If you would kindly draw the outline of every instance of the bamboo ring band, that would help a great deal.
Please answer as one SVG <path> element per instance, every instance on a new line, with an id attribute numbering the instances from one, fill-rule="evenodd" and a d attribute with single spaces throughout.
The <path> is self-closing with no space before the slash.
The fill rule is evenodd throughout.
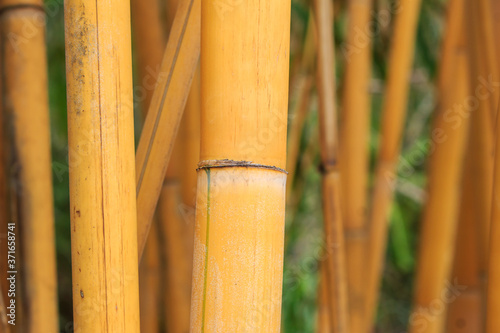
<path id="1" fill-rule="evenodd" d="M 240 167 L 255 168 L 267 169 L 277 171 L 288 175 L 287 171 L 278 167 L 265 165 L 251 162 L 247 161 L 238 161 L 226 159 L 222 160 L 211 160 L 201 161 L 198 165 L 197 171 L 198 170 L 208 169 L 215 168 Z"/>

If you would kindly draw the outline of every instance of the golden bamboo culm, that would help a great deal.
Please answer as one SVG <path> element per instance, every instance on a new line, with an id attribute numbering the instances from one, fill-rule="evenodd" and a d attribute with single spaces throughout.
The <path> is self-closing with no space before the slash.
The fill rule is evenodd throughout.
<path id="1" fill-rule="evenodd" d="M 395 15 L 394 30 L 391 45 L 387 83 L 384 100 L 380 134 L 380 143 L 375 172 L 374 185 L 371 197 L 371 207 L 369 217 L 369 240 L 366 249 L 365 261 L 368 267 L 366 285 L 366 331 L 371 331 L 377 308 L 380 284 L 384 263 L 387 236 L 388 216 L 392 201 L 396 175 L 396 169 L 400 148 L 406 112 L 409 89 L 409 81 L 414 56 L 416 29 L 420 10 L 421 0 L 403 0 L 396 3 L 392 9 Z"/>
<path id="2" fill-rule="evenodd" d="M 6 125 L 10 128 L 11 151 L 12 157 L 10 170 L 15 172 L 11 175 L 15 181 L 11 191 L 11 196 L 16 197 L 18 209 L 12 213 L 10 222 L 14 221 L 18 236 L 17 249 L 23 258 L 23 269 L 19 276 L 22 285 L 23 301 L 17 298 L 17 303 L 22 319 L 16 323 L 23 332 L 58 331 L 57 281 L 56 265 L 50 145 L 47 64 L 45 41 L 45 15 L 42 1 L 33 0 L 25 1 L 3 0 L 0 4 L 0 27 L 2 44 L 0 57 L 2 64 L 2 110 L 5 114 Z"/>
<path id="3" fill-rule="evenodd" d="M 445 89 L 439 91 L 440 100 L 439 109 L 435 114 L 432 132 L 432 148 L 429 163 L 428 198 L 424 211 L 420 237 L 420 242 L 413 309 L 410 319 L 410 332 L 440 333 L 445 329 L 446 310 L 440 311 L 434 311 L 432 305 L 435 300 L 440 298 L 447 286 L 452 269 L 459 209 L 460 191 L 460 180 L 463 175 L 464 156 L 469 128 L 469 121 L 468 117 L 459 118 L 451 123 L 445 113 L 456 105 L 460 105 L 467 97 L 469 92 L 469 80 L 464 34 L 460 33 L 461 24 L 458 30 L 450 30 L 454 27 L 450 24 L 448 32 L 454 40 L 449 45 L 453 48 L 453 52 L 443 52 L 449 58 L 442 58 L 442 64 L 447 63 L 457 70 L 452 77 L 439 77 L 446 82 L 440 82 L 438 86 Z M 456 2 L 463 7 L 463 0 L 455 0 L 450 3 L 452 6 Z M 459 12 L 458 23 L 462 17 Z M 446 302 L 443 307 L 447 306 Z"/>
<path id="4" fill-rule="evenodd" d="M 137 218 L 135 190 L 134 140 L 130 11 L 130 1 L 116 0 L 89 1 L 85 0 L 66 0 L 65 7 L 66 48 L 70 187 L 71 231 L 74 321 L 75 332 L 136 332 L 140 331 L 139 312 L 137 237 Z"/>
<path id="5" fill-rule="evenodd" d="M 322 197 L 324 221 L 324 239 L 325 245 L 323 266 L 325 279 L 321 282 L 323 290 L 327 295 L 327 302 L 331 332 L 341 333 L 350 332 L 349 325 L 347 281 L 347 277 L 345 257 L 343 224 L 339 197 L 341 189 L 340 176 L 337 162 L 338 158 L 338 141 L 337 112 L 335 93 L 335 66 L 333 28 L 333 10 L 331 0 L 314 0 L 313 5 L 316 20 L 318 37 L 317 64 L 317 83 L 319 99 L 319 126 L 322 167 L 323 171 L 322 182 Z"/>
<path id="6" fill-rule="evenodd" d="M 216 0 L 204 1 L 202 9 L 201 70 L 201 151 L 198 175 L 191 314 L 191 332 L 237 332 L 246 331 L 272 333 L 280 333 L 281 311 L 286 175 L 283 169 L 286 163 L 286 139 L 289 67 L 290 1 L 275 1 L 263 3 L 256 0 L 242 1 L 223 11 Z"/>
<path id="7" fill-rule="evenodd" d="M 143 118 L 145 117 L 149 108 L 153 94 L 163 55 L 165 44 L 165 36 L 163 23 L 160 14 L 160 3 L 155 0 L 135 0 L 131 2 L 132 21 L 136 47 L 138 74 L 138 85 L 143 88 L 144 93 L 137 102 L 141 102 L 141 107 Z M 159 332 L 160 298 L 160 244 L 157 218 L 153 218 L 150 232 L 145 245 L 143 260 L 139 264 L 139 279 L 140 313 L 141 332 Z"/>
<path id="8" fill-rule="evenodd" d="M 353 49 L 343 49 L 345 67 L 344 82 L 341 110 L 341 123 L 339 157 L 342 191 L 342 206 L 345 236 L 349 303 L 350 329 L 351 333 L 364 333 L 366 313 L 364 298 L 365 290 L 364 272 L 365 268 L 365 250 L 368 242 L 367 219 L 367 198 L 369 166 L 370 110 L 371 99 L 369 87 L 371 77 L 372 47 L 372 37 L 366 34 L 365 39 L 360 39 L 359 34 L 360 29 L 364 33 L 369 29 L 372 19 L 372 0 L 350 1 L 348 5 L 348 13 L 349 21 L 347 46 Z"/>

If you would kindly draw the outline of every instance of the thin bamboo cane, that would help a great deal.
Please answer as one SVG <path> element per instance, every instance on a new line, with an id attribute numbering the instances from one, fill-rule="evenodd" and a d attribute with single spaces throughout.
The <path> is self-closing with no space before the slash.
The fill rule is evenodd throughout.
<path id="1" fill-rule="evenodd" d="M 318 51 L 317 70 L 320 118 L 320 136 L 321 158 L 323 170 L 322 189 L 325 238 L 326 245 L 325 262 L 326 278 L 323 288 L 327 292 L 329 305 L 331 326 L 331 332 L 350 332 L 349 327 L 347 284 L 347 277 L 345 257 L 343 225 L 339 199 L 341 188 L 338 166 L 338 136 L 335 90 L 335 72 L 334 68 L 335 62 L 334 53 L 332 4 L 330 0 L 314 0 L 313 5 L 317 23 L 318 41 Z"/>
<path id="2" fill-rule="evenodd" d="M 164 30 L 160 15 L 159 4 L 157 0 L 146 1 L 142 0 L 133 0 L 131 4 L 132 15 L 139 76 L 139 85 L 143 93 L 141 97 L 143 116 L 145 118 L 150 105 L 161 63 L 165 44 Z M 151 230 L 146 243 L 144 253 L 144 260 L 140 262 L 139 269 L 140 320 L 141 324 L 141 332 L 159 332 L 160 278 L 160 250 L 158 228 L 158 220 L 154 217 Z"/>
<path id="3" fill-rule="evenodd" d="M 7 163 L 7 137 L 5 129 L 3 101 L 3 97 L 0 93 L 0 253 L 8 253 L 8 248 L 7 235 L 8 229 L 7 229 L 9 221 L 8 188 L 7 184 L 8 180 L 6 167 Z M 9 301 L 8 297 L 7 270 L 8 272 L 7 264 L 8 256 L 0 256 L 0 290 L 2 293 L 2 297 L 1 301 L 5 304 Z M 2 86 L 2 80 L 0 80 L 0 91 L 3 91 Z M 1 52 L 0 54 L 0 64 L 1 62 Z M 2 73 L 4 69 L 0 69 Z"/>
<path id="4" fill-rule="evenodd" d="M 487 333 L 499 332 L 500 328 L 500 320 L 498 313 L 500 306 L 500 226 L 500 141 L 500 117 L 497 116 L 496 127 L 496 136 L 495 140 L 496 148 L 494 168 L 494 176 L 492 202 L 491 225 L 490 239 L 488 276 L 487 295 L 486 330 Z"/>
<path id="5" fill-rule="evenodd" d="M 472 105 L 471 128 L 471 145 L 475 146 L 472 150 L 473 172 L 475 176 L 474 189 L 474 204 L 476 208 L 476 217 L 479 227 L 480 264 L 483 283 L 487 273 L 488 260 L 487 258 L 489 238 L 489 228 L 491 216 L 491 197 L 492 193 L 494 149 L 493 116 L 496 111 L 492 109 L 491 99 L 495 99 L 497 89 L 485 86 L 483 82 L 490 80 L 496 82 L 494 71 L 489 62 L 485 61 L 485 49 L 483 33 L 479 7 L 475 1 L 466 0 L 466 7 L 467 13 L 465 23 L 470 28 L 466 29 L 467 43 L 469 50 L 469 65 L 471 76 L 470 94 L 475 97 L 476 104 Z"/>
<path id="6" fill-rule="evenodd" d="M 287 201 L 290 202 L 292 187 L 294 183 L 295 174 L 300 147 L 300 140 L 309 105 L 312 86 L 314 78 L 313 68 L 315 57 L 315 42 L 316 34 L 314 21 L 312 11 L 310 11 L 309 17 L 309 21 L 304 44 L 304 48 L 297 80 L 297 99 L 291 113 L 293 116 L 293 121 L 291 121 L 290 130 L 288 134 L 287 163 L 288 178 L 287 187 Z"/>
<path id="7" fill-rule="evenodd" d="M 65 6 L 66 52 L 68 103 L 68 116 L 72 250 L 74 315 L 75 331 L 84 332 L 136 332 L 140 331 L 139 312 L 136 199 L 135 192 L 134 144 L 131 56 L 130 13 L 129 2 L 124 0 L 105 0 L 96 2 L 85 0 L 66 0 Z"/>
<path id="8" fill-rule="evenodd" d="M 445 327 L 446 310 L 452 296 L 448 296 L 454 291 L 449 290 L 449 278 L 451 273 L 454 254 L 454 245 L 459 208 L 460 181 L 469 126 L 468 116 L 457 115 L 456 121 L 451 121 L 447 115 L 454 106 L 463 102 L 468 96 L 469 88 L 466 52 L 458 36 L 451 58 L 443 59 L 444 62 L 451 62 L 456 69 L 456 73 L 453 77 L 445 78 L 448 83 L 447 90 L 440 91 L 441 103 L 434 120 L 433 135 L 433 152 L 430 158 L 429 166 L 428 197 L 422 223 L 414 301 L 409 327 L 409 333 L 421 332 L 434 333 L 442 332 Z M 434 308 L 437 301 L 440 305 L 439 309 Z"/>
<path id="9" fill-rule="evenodd" d="M 2 65 L 3 109 L 9 117 L 8 123 L 12 130 L 12 143 L 13 165 L 15 181 L 14 194 L 18 198 L 19 213 L 11 216 L 17 227 L 14 231 L 18 235 L 16 246 L 19 250 L 22 246 L 23 266 L 21 281 L 24 298 L 21 309 L 25 319 L 17 324 L 22 324 L 24 332 L 55 332 L 58 328 L 57 286 L 51 166 L 48 95 L 47 63 L 45 45 L 45 17 L 42 1 L 23 1 L 5 0 L 0 2 L 0 19 L 2 39 Z M 9 267 L 9 271 L 20 270 L 19 266 Z M 20 309 L 19 298 L 16 298 L 17 308 Z"/>
<path id="10" fill-rule="evenodd" d="M 345 74 L 342 103 L 342 124 L 340 134 L 339 161 L 341 173 L 342 198 L 346 247 L 350 326 L 351 333 L 363 332 L 366 318 L 364 297 L 365 287 L 364 273 L 365 269 L 365 251 L 368 238 L 367 230 L 367 197 L 369 165 L 370 110 L 371 99 L 369 88 L 372 56 L 371 37 L 365 33 L 371 23 L 372 0 L 349 1 L 348 7 L 349 23 L 347 44 L 359 51 L 347 55 L 345 66 Z"/>
<path id="11" fill-rule="evenodd" d="M 463 174 L 461 188 L 461 195 L 458 232 L 455 243 L 455 250 L 454 267 L 452 275 L 452 282 L 464 287 L 453 293 L 452 300 L 449 306 L 446 332 L 453 333 L 474 333 L 484 331 L 483 308 L 484 300 L 484 295 L 480 278 L 479 260 L 478 229 L 475 217 L 474 196 L 474 176 L 472 169 L 471 149 L 474 149 L 469 143 Z"/>
<path id="12" fill-rule="evenodd" d="M 318 311 L 317 328 L 316 332 L 321 333 L 331 333 L 330 312 L 328 297 L 328 293 L 325 289 L 326 273 L 325 265 L 320 264 L 320 275 L 318 287 Z"/>
<path id="13" fill-rule="evenodd" d="M 139 143 L 136 153 L 138 222 L 138 248 L 139 258 L 141 257 L 159 196 L 166 171 L 188 95 L 192 79 L 198 63 L 200 43 L 200 0 L 188 0 L 180 3 L 176 13 L 163 59 L 160 73 Z"/>
<path id="14" fill-rule="evenodd" d="M 365 259 L 368 264 L 366 287 L 366 319 L 367 327 L 365 331 L 370 331 L 375 316 L 378 300 L 380 283 L 383 270 L 387 235 L 387 220 L 393 196 L 393 180 L 396 170 L 407 105 L 407 99 L 409 91 L 409 79 L 413 62 L 415 43 L 414 43 L 421 2 L 420 0 L 401 0 L 396 10 L 394 28 L 394 32 L 390 54 L 389 69 L 383 108 L 380 144 L 376 168 L 369 221 L 369 239 Z"/>
<path id="15" fill-rule="evenodd" d="M 201 151 L 198 178 L 191 318 L 191 332 L 280 332 L 286 175 L 283 169 L 286 163 L 286 127 L 288 94 L 290 1 L 274 1 L 263 3 L 256 0 L 245 0 L 223 7 L 219 1 L 206 1 L 202 9 L 202 33 L 201 84 L 202 94 Z"/>

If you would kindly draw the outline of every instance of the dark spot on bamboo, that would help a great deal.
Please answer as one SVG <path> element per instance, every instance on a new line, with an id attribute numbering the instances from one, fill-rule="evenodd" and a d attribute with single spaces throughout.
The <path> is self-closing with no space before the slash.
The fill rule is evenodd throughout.
<path id="1" fill-rule="evenodd" d="M 83 290 L 80 290 L 80 294 L 81 298 L 84 298 L 84 295 Z"/>

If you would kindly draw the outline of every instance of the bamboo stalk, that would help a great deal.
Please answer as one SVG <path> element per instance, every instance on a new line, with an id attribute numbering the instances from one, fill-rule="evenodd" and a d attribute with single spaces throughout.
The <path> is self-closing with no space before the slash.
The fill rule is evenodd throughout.
<path id="1" fill-rule="evenodd" d="M 159 196 L 161 191 L 162 183 L 168 165 L 179 126 L 189 92 L 192 79 L 198 63 L 200 43 L 200 0 L 188 0 L 180 3 L 176 13 L 163 59 L 160 73 L 152 99 L 150 109 L 147 116 L 136 153 L 138 225 L 138 248 L 139 258 L 141 257 Z"/>
<path id="2" fill-rule="evenodd" d="M 143 117 L 145 118 L 151 102 L 164 51 L 165 42 L 158 1 L 154 0 L 150 1 L 136 0 L 131 2 L 133 23 L 133 31 L 135 40 L 139 78 L 139 86 L 142 90 L 141 100 Z M 140 320 L 141 324 L 141 332 L 159 332 L 160 278 L 160 249 L 158 229 L 158 220 L 154 218 L 144 251 L 144 260 L 140 262 L 139 269 Z"/>
<path id="3" fill-rule="evenodd" d="M 494 71 L 489 62 L 485 61 L 485 53 L 483 41 L 479 8 L 475 2 L 468 0 L 465 7 L 468 12 L 465 21 L 470 28 L 466 29 L 467 45 L 470 51 L 469 64 L 471 78 L 470 93 L 476 98 L 477 106 L 475 104 L 471 118 L 471 134 L 470 139 L 473 146 L 471 157 L 473 164 L 473 172 L 475 176 L 474 187 L 474 204 L 476 208 L 476 217 L 479 227 L 479 235 L 481 277 L 484 283 L 487 273 L 488 259 L 489 227 L 491 219 L 491 204 L 494 156 L 493 114 L 497 111 L 493 109 L 491 100 L 496 98 L 495 89 L 492 93 L 479 79 L 496 81 Z M 485 90 L 488 94 L 484 95 Z"/>
<path id="4" fill-rule="evenodd" d="M 320 263 L 320 274 L 318 286 L 318 311 L 317 328 L 316 332 L 321 333 L 331 333 L 330 312 L 329 304 L 328 295 L 329 297 L 327 290 L 325 290 L 326 272 L 325 265 Z"/>
<path id="5" fill-rule="evenodd" d="M 304 45 L 304 49 L 300 65 L 300 69 L 297 80 L 297 99 L 291 113 L 293 117 L 288 135 L 287 148 L 287 168 L 289 181 L 287 183 L 287 199 L 290 203 L 292 189 L 294 182 L 296 168 L 300 151 L 300 141 L 302 137 L 302 133 L 304 124 L 309 106 L 311 93 L 314 77 L 313 69 L 315 58 L 315 39 L 316 37 L 315 24 L 312 11 L 309 12 L 309 20 Z"/>
<path id="6" fill-rule="evenodd" d="M 317 22 L 318 40 L 317 80 L 319 99 L 320 135 L 321 158 L 323 170 L 322 188 L 324 223 L 326 249 L 324 265 L 326 266 L 324 290 L 327 292 L 330 312 L 331 332 L 350 332 L 349 327 L 348 299 L 347 290 L 347 277 L 345 257 L 343 225 L 339 199 L 341 186 L 337 162 L 338 158 L 338 137 L 335 90 L 335 72 L 334 67 L 335 63 L 334 52 L 332 3 L 328 0 L 314 0 L 313 6 Z"/>
<path id="7" fill-rule="evenodd" d="M 366 285 L 366 320 L 367 326 L 366 331 L 370 330 L 375 316 L 378 300 L 380 283 L 383 270 L 387 235 L 387 220 L 393 196 L 393 185 L 392 180 L 396 171 L 397 164 L 400 147 L 409 90 L 409 79 L 413 62 L 415 43 L 414 43 L 421 1 L 402 0 L 396 10 L 394 28 L 394 32 L 390 54 L 389 69 L 383 108 L 380 144 L 376 167 L 371 207 L 369 218 L 369 238 L 365 260 L 368 266 Z"/>
<path id="8" fill-rule="evenodd" d="M 205 1 L 202 11 L 202 29 L 201 88 L 202 94 L 201 151 L 198 178 L 191 316 L 191 332 L 280 332 L 281 312 L 286 176 L 284 169 L 286 161 L 286 127 L 288 97 L 290 1 L 275 1 L 263 3 L 256 0 L 246 0 L 221 8 L 219 1 Z"/>
<path id="9" fill-rule="evenodd" d="M 449 290 L 449 278 L 451 273 L 454 254 L 454 245 L 458 218 L 459 206 L 460 181 L 469 126 L 468 116 L 457 114 L 452 122 L 447 115 L 452 108 L 464 102 L 468 96 L 469 90 L 469 76 L 467 68 L 467 56 L 461 38 L 460 30 L 451 31 L 455 38 L 454 52 L 450 53 L 451 57 L 442 61 L 450 63 L 456 70 L 452 77 L 442 78 L 448 83 L 445 90 L 440 91 L 440 105 L 434 123 L 432 144 L 434 145 L 429 164 L 428 198 L 424 213 L 420 239 L 419 255 L 413 309 L 409 326 L 409 333 L 420 332 L 442 332 L 445 327 L 446 310 L 449 304 L 448 297 L 453 291 Z M 434 306 L 435 302 L 440 302 L 440 307 L 437 311 Z"/>
<path id="10" fill-rule="evenodd" d="M 369 91 L 369 84 L 371 76 L 371 65 L 372 57 L 371 36 L 365 35 L 363 41 L 359 34 L 365 34 L 373 19 L 371 15 L 372 5 L 372 0 L 362 1 L 349 1 L 348 6 L 349 22 L 347 44 L 358 51 L 346 55 L 344 83 L 342 103 L 342 124 L 340 134 L 339 159 L 341 174 L 342 196 L 346 249 L 348 286 L 350 323 L 351 332 L 363 332 L 365 323 L 366 314 L 364 298 L 365 288 L 364 272 L 365 268 L 365 251 L 368 238 L 367 229 L 367 197 L 369 166 L 369 150 L 371 97 Z"/>
<path id="11" fill-rule="evenodd" d="M 500 230 L 499 226 L 500 220 L 500 138 L 500 117 L 497 116 L 496 127 L 496 136 L 495 140 L 496 148 L 494 168 L 493 193 L 492 198 L 491 227 L 489 247 L 489 257 L 487 293 L 486 330 L 487 333 L 499 332 L 500 328 L 500 319 L 497 314 L 500 308 Z"/>
<path id="12" fill-rule="evenodd" d="M 67 0 L 65 4 L 66 53 L 67 74 L 71 220 L 74 316 L 75 330 L 82 332 L 136 332 L 140 331 L 139 312 L 137 239 L 137 220 L 136 215 L 133 121 L 131 38 L 130 33 L 130 13 L 129 2 L 124 0 L 106 0 L 97 2 L 85 0 Z"/>
<path id="13" fill-rule="evenodd" d="M 461 195 L 457 237 L 455 243 L 455 250 L 454 267 L 452 275 L 454 282 L 466 288 L 465 290 L 460 290 L 458 294 L 454 293 L 456 297 L 449 305 L 446 332 L 453 333 L 472 333 L 484 331 L 484 325 L 483 312 L 484 296 L 480 274 L 479 263 L 478 226 L 475 218 L 474 195 L 474 176 L 472 172 L 472 159 L 467 156 L 471 156 L 472 145 L 469 144 L 463 173 L 461 188 Z"/>
<path id="14" fill-rule="evenodd" d="M 12 154 L 13 158 L 11 168 L 15 180 L 14 193 L 18 201 L 19 211 L 11 216 L 12 220 L 16 225 L 16 255 L 22 250 L 23 262 L 23 270 L 20 280 L 22 288 L 18 288 L 18 293 L 22 291 L 25 300 L 20 304 L 20 298 L 16 296 L 17 312 L 23 312 L 24 320 L 16 323 L 22 326 L 24 332 L 55 332 L 58 328 L 57 286 L 51 166 L 48 95 L 47 63 L 45 45 L 45 17 L 42 1 L 23 1 L 5 0 L 0 2 L 0 16 L 2 39 L 2 64 L 3 110 L 8 116 L 8 125 L 12 131 Z M 9 271 L 20 270 L 19 262 L 16 267 L 9 267 Z M 27 26 L 31 29 L 28 35 Z"/>

